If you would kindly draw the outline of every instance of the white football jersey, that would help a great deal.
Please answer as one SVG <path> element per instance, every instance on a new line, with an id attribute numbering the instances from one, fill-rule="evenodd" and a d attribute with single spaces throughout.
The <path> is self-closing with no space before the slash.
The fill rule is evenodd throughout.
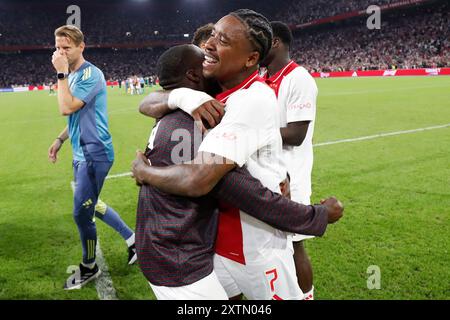
<path id="1" fill-rule="evenodd" d="M 310 204 L 311 188 L 311 176 L 313 165 L 313 144 L 312 140 L 313 136 L 316 112 L 316 105 L 318 89 L 314 79 L 305 68 L 299 66 L 292 60 L 288 65 L 267 80 L 270 85 L 277 95 L 278 103 L 280 110 L 280 126 L 285 128 L 288 123 L 302 121 L 310 121 L 306 136 L 302 144 L 296 147 L 292 146 L 283 146 L 283 160 L 284 160 L 291 179 L 290 183 L 291 189 L 291 199 L 307 205 Z"/>
<path id="2" fill-rule="evenodd" d="M 256 72 L 236 87 L 217 96 L 218 100 L 226 103 L 226 112 L 220 124 L 210 131 L 200 146 L 199 151 L 211 153 L 222 156 L 235 162 L 240 166 L 246 166 L 250 173 L 261 181 L 263 185 L 275 192 L 280 193 L 279 184 L 286 178 L 286 171 L 282 158 L 282 141 L 279 126 L 279 113 L 276 96 L 269 86 L 265 84 L 263 79 Z M 215 253 L 245 265 L 247 260 L 254 262 L 264 259 L 265 251 L 272 249 L 285 249 L 287 245 L 287 233 L 278 230 L 238 209 L 222 204 Z"/>

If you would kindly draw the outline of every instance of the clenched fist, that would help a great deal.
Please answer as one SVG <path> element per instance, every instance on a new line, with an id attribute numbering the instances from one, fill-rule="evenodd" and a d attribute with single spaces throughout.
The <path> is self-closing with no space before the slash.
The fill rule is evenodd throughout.
<path id="1" fill-rule="evenodd" d="M 328 217 L 328 223 L 330 224 L 334 223 L 340 219 L 343 215 L 344 207 L 342 203 L 334 197 L 329 197 L 331 198 L 324 199 L 320 201 L 322 205 L 325 205 L 327 209 Z"/>

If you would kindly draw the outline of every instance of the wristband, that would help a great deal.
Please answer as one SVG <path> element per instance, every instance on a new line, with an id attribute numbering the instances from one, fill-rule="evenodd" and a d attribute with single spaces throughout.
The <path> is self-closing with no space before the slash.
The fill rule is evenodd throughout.
<path id="1" fill-rule="evenodd" d="M 63 140 L 63 139 L 59 137 L 55 138 L 61 142 L 61 144 L 63 144 L 65 140 Z"/>
<path id="2" fill-rule="evenodd" d="M 213 100 L 211 96 L 203 92 L 194 90 L 187 88 L 179 88 L 171 91 L 170 95 L 169 93 L 168 105 L 170 109 L 174 110 L 178 108 L 191 115 L 195 110 L 203 104 L 208 101 Z"/>

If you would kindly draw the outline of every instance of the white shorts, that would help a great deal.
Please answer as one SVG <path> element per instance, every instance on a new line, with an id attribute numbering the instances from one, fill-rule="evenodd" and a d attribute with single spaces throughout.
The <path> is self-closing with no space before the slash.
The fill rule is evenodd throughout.
<path id="1" fill-rule="evenodd" d="M 302 241 L 308 239 L 314 238 L 315 236 L 306 235 L 298 234 L 292 234 L 294 235 L 290 236 L 292 242 L 297 242 Z"/>
<path id="2" fill-rule="evenodd" d="M 228 297 L 224 289 L 221 285 L 214 270 L 211 274 L 200 280 L 189 285 L 177 287 L 158 286 L 154 285 L 149 282 L 150 286 L 158 300 L 228 300 Z"/>
<path id="3" fill-rule="evenodd" d="M 288 249 L 274 249 L 265 257 L 264 261 L 256 264 L 250 262 L 245 265 L 236 262 L 216 254 L 214 257 L 214 269 L 219 279 L 227 294 L 230 298 L 243 293 L 248 300 L 302 300 L 304 295 L 298 284 L 292 250 Z"/>

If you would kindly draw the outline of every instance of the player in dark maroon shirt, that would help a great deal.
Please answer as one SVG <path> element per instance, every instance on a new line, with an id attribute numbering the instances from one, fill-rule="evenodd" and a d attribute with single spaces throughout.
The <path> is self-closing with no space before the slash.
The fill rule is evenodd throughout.
<path id="1" fill-rule="evenodd" d="M 246 169 L 240 168 L 229 172 L 207 196 L 195 198 L 187 198 L 168 194 L 156 188 L 144 184 L 140 190 L 137 214 L 136 243 L 140 267 L 154 290 L 162 287 L 180 288 L 194 284 L 209 276 L 213 271 L 213 259 L 217 222 L 217 200 L 222 200 L 242 209 L 259 219 L 280 229 L 292 232 L 301 232 L 320 236 L 324 233 L 327 223 L 333 222 L 341 217 L 342 211 L 336 202 L 330 202 L 326 205 L 306 206 L 298 204 L 270 191 L 248 173 Z M 172 48 L 162 55 L 158 62 L 158 75 L 162 86 L 166 89 L 184 87 L 201 90 L 205 87 L 202 72 L 202 63 L 204 56 L 201 50 L 191 44 Z M 199 128 L 195 125 L 191 116 L 178 109 L 160 119 L 154 132 L 146 155 L 154 166 L 166 166 L 176 164 L 172 156 L 174 148 L 180 145 L 180 141 L 173 141 L 174 130 L 184 130 L 188 137 L 202 137 Z M 145 184 L 145 170 L 148 165 L 147 159 L 143 154 L 139 154 L 137 159 L 133 164 L 133 173 L 138 183 Z M 190 160 L 196 156 L 199 143 L 192 140 L 189 146 Z M 185 295 L 157 295 L 158 298 L 193 298 Z M 192 196 L 196 195 L 193 189 Z"/>

